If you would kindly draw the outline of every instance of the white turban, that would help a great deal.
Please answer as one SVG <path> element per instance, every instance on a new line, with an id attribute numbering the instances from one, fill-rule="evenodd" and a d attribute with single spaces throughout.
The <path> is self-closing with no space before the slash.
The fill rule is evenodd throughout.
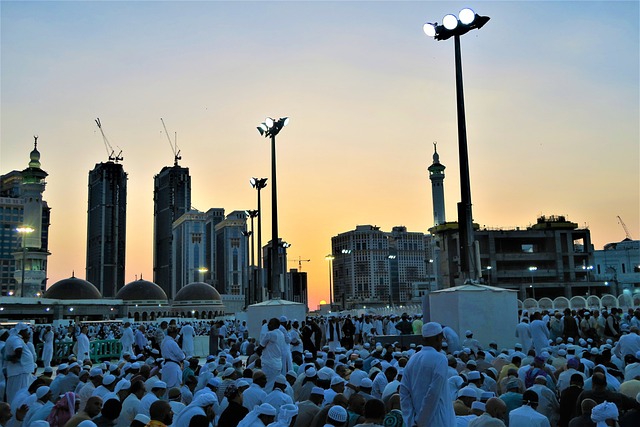
<path id="1" fill-rule="evenodd" d="M 618 416 L 619 414 L 617 406 L 614 404 L 606 401 L 598 405 L 597 405 L 592 409 L 591 416 L 592 421 L 596 423 L 596 427 L 607 427 L 606 420 L 612 420 L 610 419 L 618 420 Z"/>
<path id="2" fill-rule="evenodd" d="M 284 425 L 289 426 L 291 423 L 292 418 L 298 415 L 298 407 L 293 404 L 285 404 L 280 407 L 280 410 L 277 419 L 278 422 Z"/>

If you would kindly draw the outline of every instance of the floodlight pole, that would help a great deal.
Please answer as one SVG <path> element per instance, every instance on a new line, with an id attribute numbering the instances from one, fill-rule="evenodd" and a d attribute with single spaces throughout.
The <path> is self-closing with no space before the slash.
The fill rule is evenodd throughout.
<path id="1" fill-rule="evenodd" d="M 271 271 L 272 275 L 271 282 L 271 299 L 281 297 L 279 278 L 279 264 L 278 260 L 279 252 L 278 224 L 277 207 L 277 194 L 276 171 L 276 146 L 275 133 L 271 134 L 272 180 L 272 244 Z"/>

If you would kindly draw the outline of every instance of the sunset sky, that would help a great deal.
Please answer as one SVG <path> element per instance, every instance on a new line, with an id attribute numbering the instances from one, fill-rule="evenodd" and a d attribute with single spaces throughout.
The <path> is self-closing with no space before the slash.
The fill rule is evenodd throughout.
<path id="1" fill-rule="evenodd" d="M 421 26 L 468 6 L 491 19 L 483 29 L 471 31 L 461 38 L 474 222 L 486 227 L 525 227 L 541 215 L 567 215 L 571 221 L 590 228 L 595 249 L 626 236 L 616 217 L 620 214 L 635 239 L 640 238 L 639 2 L 476 1 L 471 3 L 419 1 L 193 2 L 52 2 L 0 2 L 0 174 L 27 167 L 34 135 L 38 135 L 42 166 L 49 174 L 45 198 L 51 208 L 49 285 L 72 274 L 84 278 L 86 241 L 88 171 L 108 157 L 94 119 L 98 117 L 112 146 L 122 148 L 128 187 L 126 282 L 139 275 L 152 280 L 153 176 L 174 159 L 160 121 L 162 116 L 171 134 L 177 132 L 183 166 L 191 168 L 193 206 L 200 210 L 223 206 L 227 212 L 256 208 L 256 192 L 248 185 L 251 176 L 270 178 L 270 145 L 255 129 L 266 116 L 292 118 L 277 140 L 279 233 L 290 244 L 289 259 L 311 259 L 301 267 L 308 272 L 310 309 L 329 296 L 327 255 L 331 250 L 331 237 L 361 224 L 377 225 L 387 232 L 397 224 L 424 233 L 433 223 L 430 185 L 426 168 L 430 165 L 434 140 L 446 169 L 445 185 L 447 220 L 454 220 L 459 191 L 453 39 L 438 42 L 425 36 Z M 269 186 L 263 194 L 263 243 L 270 239 L 271 203 Z"/>

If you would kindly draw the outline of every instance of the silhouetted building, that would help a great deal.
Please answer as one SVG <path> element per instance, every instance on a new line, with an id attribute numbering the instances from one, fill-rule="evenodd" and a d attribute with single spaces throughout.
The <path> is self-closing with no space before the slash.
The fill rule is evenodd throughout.
<path id="1" fill-rule="evenodd" d="M 215 226 L 216 246 L 215 252 L 217 280 L 216 287 L 221 294 L 236 295 L 244 295 L 246 289 L 248 285 L 249 275 L 249 261 L 248 238 L 244 233 L 247 229 L 247 214 L 243 211 L 233 211 L 222 221 Z"/>
<path id="2" fill-rule="evenodd" d="M 171 300 L 174 296 L 171 291 L 173 261 L 172 256 L 172 226 L 174 222 L 191 208 L 191 180 L 188 168 L 180 167 L 177 163 L 171 167 L 164 167 L 159 174 L 154 177 L 154 239 L 153 260 L 154 282 L 162 288 Z"/>
<path id="3" fill-rule="evenodd" d="M 116 293 L 124 286 L 125 282 L 126 213 L 127 197 L 127 175 L 124 171 L 122 164 L 110 162 L 96 164 L 94 169 L 89 172 L 87 227 L 86 280 L 95 285 L 104 298 L 115 297 Z"/>
<path id="4" fill-rule="evenodd" d="M 46 287 L 48 247 L 48 232 L 50 221 L 50 209 L 42 197 L 46 184 L 45 180 L 48 174 L 40 168 L 40 154 L 37 148 L 37 137 L 36 139 L 28 167 L 22 171 L 12 171 L 0 177 L 0 284 L 3 295 L 10 295 L 30 297 L 40 296 Z M 27 228 L 31 231 L 18 233 L 17 228 Z"/>

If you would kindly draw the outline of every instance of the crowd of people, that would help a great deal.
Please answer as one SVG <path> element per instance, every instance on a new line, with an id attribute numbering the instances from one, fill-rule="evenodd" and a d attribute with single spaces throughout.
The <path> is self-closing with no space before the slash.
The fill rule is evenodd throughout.
<path id="1" fill-rule="evenodd" d="M 522 313 L 515 332 L 517 343 L 509 348 L 499 348 L 496 341 L 481 344 L 468 329 L 462 339 L 453 328 L 433 322 L 423 323 L 421 316 L 337 316 L 295 319 L 285 317 L 264 319 L 259 336 L 249 337 L 246 323 L 234 320 L 166 322 L 135 324 L 124 322 L 34 327 L 27 323 L 18 323 L 10 330 L 0 330 L 0 397 L 0 426 L 100 427 L 105 426 L 189 427 L 194 426 L 225 427 L 363 427 L 367 426 L 414 427 L 550 426 L 554 427 L 611 426 L 640 426 L 640 310 L 625 312 L 614 310 Z M 90 351 L 92 339 L 119 339 L 122 345 L 121 357 L 99 362 Z M 51 343 L 69 339 L 74 349 L 53 369 Z M 198 358 L 193 343 L 196 335 L 209 335 L 209 356 Z M 419 340 L 382 340 L 383 335 L 412 335 Z M 34 343 L 43 342 L 42 355 L 37 355 Z M 513 342 L 513 337 L 496 337 L 496 340 Z"/>

